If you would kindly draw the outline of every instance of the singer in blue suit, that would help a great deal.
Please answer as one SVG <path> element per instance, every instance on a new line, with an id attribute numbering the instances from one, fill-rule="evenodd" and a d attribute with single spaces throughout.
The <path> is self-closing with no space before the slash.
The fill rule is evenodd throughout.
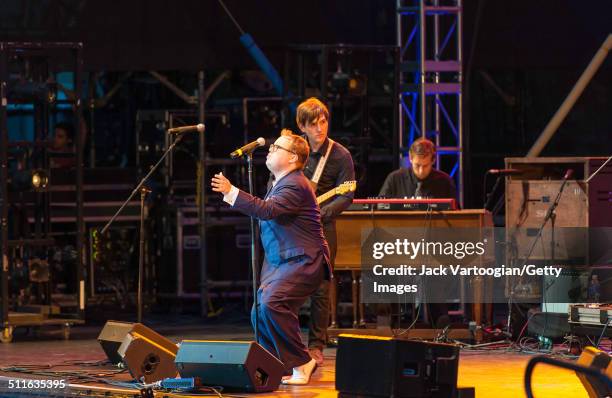
<path id="1" fill-rule="evenodd" d="M 309 149 L 307 141 L 288 130 L 283 130 L 280 137 L 270 147 L 265 163 L 275 178 L 275 182 L 263 200 L 236 188 L 220 173 L 212 177 L 212 189 L 223 194 L 225 201 L 241 212 L 259 219 L 261 240 L 265 254 L 258 293 L 259 308 L 253 308 L 252 315 L 254 323 L 256 310 L 258 317 L 259 343 L 281 360 L 292 375 L 283 379 L 284 384 L 307 384 L 317 362 L 311 358 L 301 338 L 298 317 L 298 311 L 307 298 L 317 290 L 323 280 L 331 275 L 328 245 L 323 234 L 319 207 L 310 184 L 302 171 L 308 158 Z"/>

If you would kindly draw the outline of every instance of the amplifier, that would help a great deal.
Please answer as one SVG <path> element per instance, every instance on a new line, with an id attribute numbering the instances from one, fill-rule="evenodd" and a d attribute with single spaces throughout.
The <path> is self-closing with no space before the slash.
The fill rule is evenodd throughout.
<path id="1" fill-rule="evenodd" d="M 569 322 L 574 324 L 598 326 L 611 326 L 612 318 L 612 305 L 608 304 L 600 304 L 595 303 L 591 304 L 576 304 L 570 305 L 569 312 Z"/>
<path id="2" fill-rule="evenodd" d="M 515 242 L 518 258 L 525 258 L 550 207 L 553 203 L 563 183 L 563 177 L 569 169 L 574 171 L 573 178 L 567 181 L 555 212 L 554 224 L 549 220 L 540 239 L 529 259 L 561 261 L 571 264 L 606 265 L 599 263 L 599 258 L 605 258 L 604 253 L 591 252 L 603 244 L 593 241 L 598 238 L 596 233 L 590 235 L 587 229 L 612 227 L 612 162 L 607 165 L 587 183 L 586 182 L 604 162 L 607 158 L 585 157 L 506 158 L 504 167 L 519 170 L 519 174 L 506 177 L 506 225 L 509 241 Z"/>

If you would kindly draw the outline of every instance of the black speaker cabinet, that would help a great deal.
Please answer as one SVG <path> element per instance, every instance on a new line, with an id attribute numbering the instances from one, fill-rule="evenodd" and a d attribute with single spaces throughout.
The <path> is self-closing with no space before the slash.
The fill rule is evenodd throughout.
<path id="1" fill-rule="evenodd" d="M 110 362 L 117 365 L 123 361 L 121 357 L 117 352 L 126 335 L 131 331 L 135 324 L 133 323 L 114 321 L 111 320 L 106 322 L 106 323 L 99 335 L 98 340 L 102 348 L 106 354 Z"/>
<path id="2" fill-rule="evenodd" d="M 98 338 L 99 342 L 110 361 L 114 364 L 125 363 L 133 376 L 139 379 L 144 375 L 146 382 L 158 381 L 153 379 L 162 373 L 166 377 L 173 377 L 177 374 L 174 361 L 178 347 L 169 340 L 142 324 L 116 321 L 107 321 Z"/>
<path id="3" fill-rule="evenodd" d="M 118 353 L 134 378 L 140 380 L 143 378 L 146 383 L 152 383 L 167 378 L 173 378 L 177 376 L 177 371 L 174 362 L 178 348 L 174 343 L 153 331 L 140 324 L 136 324 L 134 328 L 127 334 L 118 350 Z"/>
<path id="4" fill-rule="evenodd" d="M 459 349 L 457 346 L 430 342 L 405 340 L 383 337 L 351 335 L 340 335 L 336 363 L 336 388 L 342 396 L 417 398 L 433 397 L 438 398 L 449 398 L 457 396 L 457 384 Z"/>
<path id="5" fill-rule="evenodd" d="M 218 341 L 205 341 L 187 340 L 182 342 L 178 351 L 175 362 L 181 377 L 199 377 L 204 385 L 221 386 L 227 390 L 251 392 L 268 392 L 275 391 L 279 386 L 284 370 L 284 364 L 256 342 Z"/>

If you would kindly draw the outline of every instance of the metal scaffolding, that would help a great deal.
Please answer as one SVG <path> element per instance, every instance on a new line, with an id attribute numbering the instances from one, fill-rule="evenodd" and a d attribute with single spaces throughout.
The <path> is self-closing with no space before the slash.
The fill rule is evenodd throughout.
<path id="1" fill-rule="evenodd" d="M 397 168 L 399 164 L 398 140 L 397 133 L 399 86 L 399 50 L 397 46 L 383 45 L 312 44 L 290 45 L 285 54 L 284 80 L 287 88 L 285 95 L 288 110 L 295 109 L 300 100 L 313 96 L 320 97 L 330 109 L 331 117 L 330 131 L 332 138 L 338 140 L 350 150 L 357 172 L 358 186 L 358 195 L 369 196 L 377 194 L 381 187 L 373 172 L 392 163 L 392 168 Z"/>
<path id="2" fill-rule="evenodd" d="M 0 252 L 2 260 L 2 267 L 0 271 L 0 342 L 10 342 L 12 338 L 12 331 L 15 326 L 30 326 L 43 324 L 59 324 L 65 326 L 64 333 L 67 338 L 69 325 L 83 322 L 85 306 L 85 286 L 83 261 L 85 232 L 83 218 L 83 138 L 79 131 L 82 117 L 81 102 L 83 61 L 82 56 L 82 43 L 54 42 L 0 42 L 0 231 Z M 50 73 L 60 65 L 67 64 L 73 71 L 73 82 L 76 95 L 74 99 L 69 101 L 73 107 L 76 150 L 75 174 L 76 246 L 76 308 L 74 313 L 62 314 L 62 318 L 40 320 L 22 319 L 10 312 L 9 275 L 11 268 L 15 266 L 15 260 L 11 255 L 11 248 L 18 247 L 48 246 L 50 241 L 48 234 L 49 230 L 48 224 L 44 229 L 37 225 L 34 238 L 24 238 L 9 240 L 9 208 L 11 197 L 8 189 L 9 169 L 8 148 L 9 144 L 8 123 L 8 105 L 12 95 L 11 88 L 11 63 L 21 59 L 25 60 L 23 73 L 32 73 L 32 65 L 37 65 L 36 73 L 18 81 L 22 84 L 30 82 L 31 86 L 44 88 L 45 92 L 43 103 L 55 102 L 56 98 L 49 81 Z M 35 128 L 32 146 L 47 139 L 49 117 L 47 110 L 38 114 L 43 116 Z M 40 96 L 32 95 L 33 91 L 25 90 L 24 96 L 35 102 L 41 102 Z M 51 65 L 52 54 L 61 61 Z M 37 205 L 43 202 L 37 198 Z M 37 224 L 41 221 L 37 215 Z"/>
<path id="3" fill-rule="evenodd" d="M 400 57 L 399 80 L 400 84 L 399 125 L 399 143 L 402 163 L 407 160 L 408 148 L 416 138 L 427 137 L 436 143 L 437 149 L 436 167 L 447 172 L 456 182 L 460 202 L 463 207 L 463 183 L 462 94 L 462 9 L 461 0 L 397 0 L 397 43 L 400 48 Z"/>

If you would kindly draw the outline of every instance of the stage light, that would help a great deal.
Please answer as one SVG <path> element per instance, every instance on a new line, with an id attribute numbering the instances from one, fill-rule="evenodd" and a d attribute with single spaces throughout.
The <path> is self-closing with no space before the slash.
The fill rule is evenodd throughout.
<path id="1" fill-rule="evenodd" d="M 45 191 L 49 184 L 49 172 L 41 169 L 36 169 L 32 170 L 27 169 L 23 170 L 14 170 L 9 177 L 9 190 L 17 192 L 23 192 L 33 190 L 37 192 Z"/>
<path id="2" fill-rule="evenodd" d="M 44 170 L 33 170 L 31 177 L 31 187 L 36 191 L 43 191 L 47 189 L 49 181 L 48 173 Z"/>
<path id="3" fill-rule="evenodd" d="M 367 91 L 367 81 L 365 76 L 356 74 L 350 78 L 348 88 L 348 94 L 356 96 L 362 96 L 366 95 Z"/>
<path id="4" fill-rule="evenodd" d="M 55 83 L 48 83 L 47 86 L 46 99 L 49 104 L 54 104 L 57 100 L 57 84 Z"/>
<path id="5" fill-rule="evenodd" d="M 41 283 L 49 282 L 50 278 L 50 273 L 49 264 L 47 260 L 38 258 L 33 258 L 28 260 L 29 278 L 30 282 Z"/>

